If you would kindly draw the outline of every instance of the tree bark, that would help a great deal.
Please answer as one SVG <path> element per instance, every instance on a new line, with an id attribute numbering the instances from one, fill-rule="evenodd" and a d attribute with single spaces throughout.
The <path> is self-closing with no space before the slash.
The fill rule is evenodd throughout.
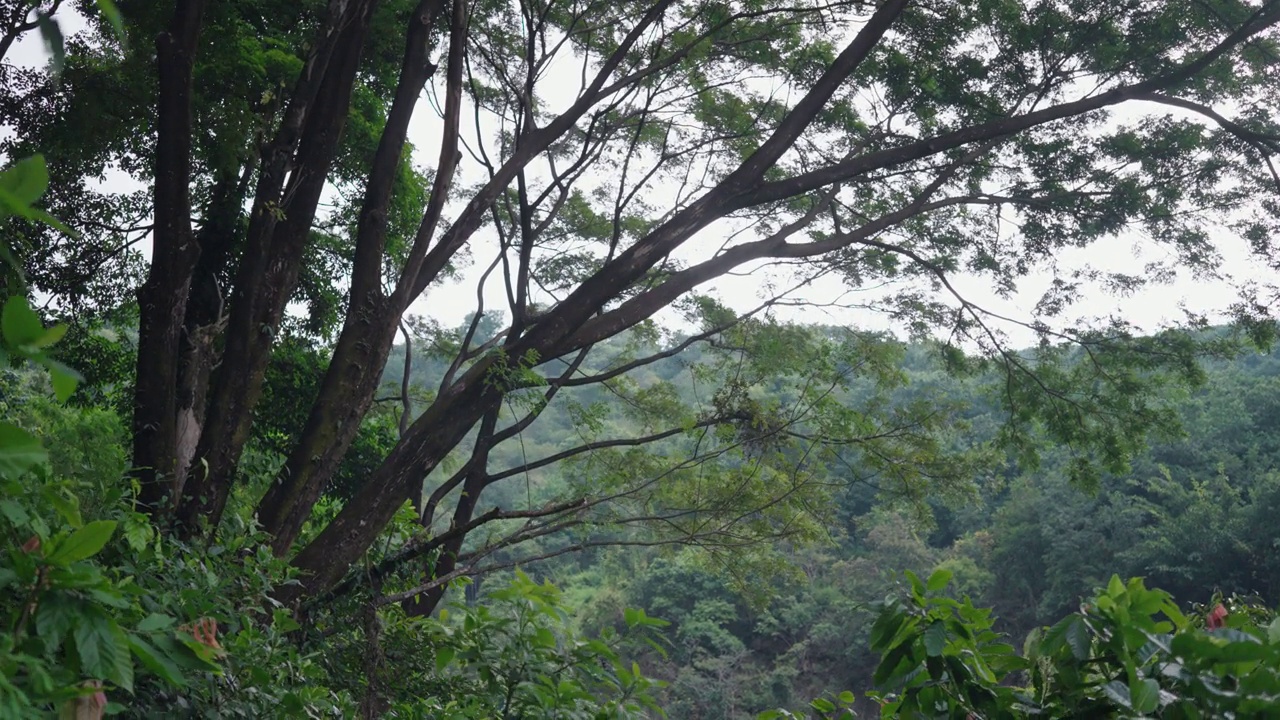
<path id="1" fill-rule="evenodd" d="M 511 338 L 505 356 L 549 358 L 561 355 L 560 346 L 591 317 L 679 245 L 723 214 L 722 201 L 759 182 L 770 165 L 790 146 L 814 117 L 813 108 L 820 108 L 871 51 L 906 4 L 906 0 L 891 0 L 880 9 L 761 148 L 711 191 L 602 268 L 520 338 Z M 413 481 L 420 481 L 491 407 L 501 399 L 501 391 L 485 384 L 482 377 L 491 363 L 480 362 L 452 387 L 449 397 L 441 397 L 417 420 L 389 457 L 332 522 L 294 560 L 306 577 L 292 592 L 318 593 L 339 582 L 349 567 L 367 549 L 411 493 Z M 564 115 L 529 136 L 524 152 L 537 153 L 566 130 L 574 113 L 585 113 L 594 99 L 589 93 Z M 423 270 L 428 274 L 459 237 L 446 237 L 425 259 Z M 481 191 L 453 227 L 452 234 L 468 232 L 475 220 L 467 215 L 484 195 Z M 629 34 L 632 38 L 660 16 L 667 5 L 659 2 Z M 496 176 L 505 187 L 524 163 L 512 167 L 520 152 Z M 414 291 L 424 287 L 422 277 L 411 280 Z M 594 86 L 599 90 L 606 80 L 599 75 Z"/>
<path id="2" fill-rule="evenodd" d="M 493 435 L 498 417 L 498 409 L 496 405 L 487 412 L 482 420 L 478 439 L 467 469 L 450 526 L 450 531 L 462 528 L 470 522 L 478 505 L 482 493 L 491 480 L 487 472 L 488 457 L 493 445 Z M 467 533 L 458 531 L 444 543 L 438 556 L 425 570 L 433 578 L 442 577 L 454 571 Z M 403 603 L 403 609 L 411 616 L 426 616 L 431 614 L 442 598 L 447 586 L 440 586 Z"/>
<path id="3" fill-rule="evenodd" d="M 142 488 L 137 503 L 153 516 L 164 513 L 176 497 L 174 484 L 178 450 L 177 399 L 174 392 L 178 382 L 181 338 L 192 276 L 200 251 L 192 230 L 189 186 L 191 181 L 192 69 L 206 1 L 190 0 L 177 3 L 170 25 L 157 38 L 158 106 L 154 196 L 155 225 L 151 263 L 145 283 L 139 290 L 139 340 L 133 421 L 133 464 Z"/>
<path id="4" fill-rule="evenodd" d="M 298 441 L 278 478 L 259 504 L 258 517 L 265 530 L 273 536 L 273 550 L 280 556 L 288 552 L 327 483 L 332 479 L 371 405 L 404 310 L 384 296 L 382 271 L 388 214 L 394 180 L 400 168 L 410 119 L 425 83 L 435 71 L 428 58 L 431 31 L 444 5 L 443 0 L 421 0 L 414 13 L 395 96 L 377 149 L 357 226 L 356 253 L 347 315 L 318 396 Z M 450 54 L 459 82 L 461 70 L 461 45 L 465 40 L 465 3 L 459 0 L 455 5 L 455 27 Z M 455 82 L 454 69 L 450 69 L 450 83 Z"/>
<path id="5" fill-rule="evenodd" d="M 225 326 L 225 297 L 217 279 L 224 272 L 236 240 L 236 226 L 244 199 L 243 182 L 233 174 L 227 173 L 214 184 L 208 208 L 204 213 L 205 223 L 196 237 L 201 252 L 194 268 L 188 294 L 188 305 L 182 333 L 176 404 L 177 440 L 173 496 L 180 499 L 186 478 L 194 459 L 206 410 L 209 379 L 220 355 L 217 341 Z"/>
<path id="6" fill-rule="evenodd" d="M 300 551 L 292 563 L 303 571 L 300 584 L 281 588 L 281 599 L 287 602 L 318 593 L 335 586 L 367 548 L 424 479 L 486 413 L 497 407 L 501 400 L 501 392 L 484 380 L 494 360 L 480 359 L 411 425 L 408 432 L 378 469 L 316 538 Z"/>
<path id="7" fill-rule="evenodd" d="M 247 245 L 237 276 L 221 367 L 215 379 L 206 421 L 196 453 L 202 464 L 189 473 L 178 521 L 186 534 L 194 533 L 203 520 L 217 527 L 234 479 L 234 471 L 249 436 L 275 334 L 295 285 L 318 205 L 347 118 L 350 101 L 376 0 L 335 4 L 342 12 L 330 20 L 324 52 L 307 64 L 274 147 L 266 153 L 268 165 L 259 184 Z M 297 157 L 289 158 L 296 141 Z"/>

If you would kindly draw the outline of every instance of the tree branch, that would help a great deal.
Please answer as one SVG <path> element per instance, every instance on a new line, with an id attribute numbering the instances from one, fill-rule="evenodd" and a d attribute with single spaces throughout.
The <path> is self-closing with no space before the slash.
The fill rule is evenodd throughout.
<path id="1" fill-rule="evenodd" d="M 964 128 L 897 147 L 872 152 L 785 180 L 768 182 L 746 189 L 728 201 L 730 208 L 737 209 L 778 201 L 838 182 L 843 182 L 872 171 L 920 159 L 968 144 L 999 139 L 1036 126 L 1097 110 L 1174 87 L 1193 77 L 1245 41 L 1280 22 L 1280 3 L 1271 3 L 1260 8 L 1251 21 L 1241 26 L 1200 57 L 1184 63 L 1175 70 L 1148 80 L 1116 88 L 1100 94 L 991 122 Z"/>

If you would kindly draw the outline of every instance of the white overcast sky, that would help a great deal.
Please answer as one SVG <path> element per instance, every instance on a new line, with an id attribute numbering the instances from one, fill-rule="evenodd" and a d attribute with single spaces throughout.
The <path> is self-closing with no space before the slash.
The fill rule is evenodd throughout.
<path id="1" fill-rule="evenodd" d="M 1199 280 L 1183 273 L 1174 283 L 1149 287 L 1129 297 L 1117 298 L 1094 286 L 1084 293 L 1084 299 L 1064 315 L 1082 323 L 1116 314 L 1147 331 L 1181 322 L 1185 309 L 1217 319 L 1238 296 L 1232 282 Z M 458 280 L 433 288 L 411 308 L 410 313 L 431 317 L 448 326 L 456 325 L 475 309 L 476 284 L 495 244 L 485 243 L 479 235 L 475 255 Z M 1057 257 L 1061 273 L 1087 264 L 1099 270 L 1140 275 L 1145 264 L 1156 259 L 1152 247 L 1143 247 L 1139 237 L 1097 243 L 1084 250 L 1066 250 Z M 1000 298 L 981 277 L 957 275 L 952 281 L 971 300 L 995 312 L 1030 321 L 1032 309 L 1053 278 L 1046 272 L 1024 279 L 1013 298 Z M 806 306 L 778 308 L 777 317 L 794 321 L 842 324 L 868 329 L 894 329 L 883 315 L 864 310 Z M 769 295 L 763 288 L 771 274 L 760 272 L 723 278 L 700 288 L 740 311 L 754 307 Z M 410 139 L 416 148 L 415 161 L 426 168 L 435 165 L 441 126 L 434 103 L 424 97 L 411 124 Z M 1271 282 L 1270 272 L 1252 260 L 1245 243 L 1224 230 L 1217 244 L 1224 259 L 1223 271 L 1237 282 L 1253 280 L 1263 284 Z M 820 305 L 859 300 L 859 294 L 874 302 L 878 291 L 866 290 L 856 293 L 834 278 L 826 278 L 804 289 L 796 298 Z M 11 49 L 9 62 L 31 66 L 44 65 L 46 57 L 39 35 L 31 32 Z M 690 260 L 705 256 L 724 239 L 712 227 L 688 243 L 681 254 Z M 506 301 L 499 274 L 495 272 L 485 289 L 486 308 L 504 310 Z M 1120 117 L 1135 117 L 1144 112 L 1168 112 L 1168 108 L 1132 104 L 1120 110 Z M 83 26 L 82 18 L 64 10 L 58 15 L 68 35 Z M 1031 333 L 1006 326 L 1015 343 L 1032 341 Z M 478 180 L 477 168 L 464 160 L 462 181 Z M 565 67 L 569 93 L 577 88 L 577 69 Z M 121 186 L 131 181 L 117 173 L 104 178 L 104 184 Z M 672 312 L 662 318 L 668 324 L 677 323 Z"/>

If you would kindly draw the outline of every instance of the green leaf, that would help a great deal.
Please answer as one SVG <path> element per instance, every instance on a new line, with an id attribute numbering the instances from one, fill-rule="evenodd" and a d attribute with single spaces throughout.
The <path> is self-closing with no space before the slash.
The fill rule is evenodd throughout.
<path id="1" fill-rule="evenodd" d="M 1102 687 L 1103 692 L 1107 698 L 1120 707 L 1127 709 L 1132 709 L 1129 689 L 1121 680 L 1115 680 L 1108 683 Z"/>
<path id="2" fill-rule="evenodd" d="M 0 198 L 15 203 L 10 209 L 13 213 L 24 215 L 26 208 L 39 199 L 48 188 L 49 177 L 43 156 L 38 154 L 19 161 L 9 168 L 0 173 L 0 192 L 4 193 Z"/>
<path id="3" fill-rule="evenodd" d="M 923 597 L 925 593 L 925 585 L 914 572 L 908 570 L 903 573 L 907 578 L 912 589 L 912 594 L 918 599 Z"/>
<path id="4" fill-rule="evenodd" d="M 25 297 L 19 296 L 12 296 L 5 303 L 0 319 L 0 330 L 6 343 L 11 346 L 31 345 L 37 341 L 45 335 L 45 329 L 38 316 L 30 307 Z"/>
<path id="5" fill-rule="evenodd" d="M 1218 661 L 1230 663 L 1263 661 L 1270 660 L 1272 653 L 1272 648 L 1257 642 L 1242 641 L 1244 642 L 1231 642 L 1220 648 Z"/>
<path id="6" fill-rule="evenodd" d="M 53 345 L 65 336 L 69 326 L 64 323 L 60 323 L 45 330 L 43 335 L 29 343 L 32 347 L 43 349 Z"/>
<path id="7" fill-rule="evenodd" d="M 554 648 L 556 644 L 555 634 L 548 628 L 543 627 L 536 630 L 532 638 L 536 645 L 543 648 Z"/>
<path id="8" fill-rule="evenodd" d="M 887 650 L 886 644 L 895 637 L 905 620 L 901 611 L 895 604 L 885 607 L 871 627 L 869 642 L 871 649 L 878 651 L 883 651 Z"/>
<path id="9" fill-rule="evenodd" d="M 152 539 L 154 531 L 153 527 L 141 513 L 132 513 L 126 517 L 124 523 L 123 536 L 129 547 L 136 552 L 144 549 Z"/>
<path id="10" fill-rule="evenodd" d="M 137 631 L 147 633 L 166 629 L 173 626 L 176 621 L 173 617 L 166 615 L 156 613 L 152 613 L 142 620 L 137 627 Z"/>
<path id="11" fill-rule="evenodd" d="M 816 710 L 823 713 L 831 713 L 837 708 L 833 703 L 826 699 L 822 698 L 818 698 L 811 701 L 810 705 Z"/>
<path id="12" fill-rule="evenodd" d="M 131 607 L 130 601 L 117 589 L 113 587 L 108 587 L 108 589 L 96 588 L 92 588 L 88 589 L 88 594 L 95 600 L 104 605 L 120 609 L 126 609 Z"/>
<path id="13" fill-rule="evenodd" d="M 850 691 L 847 690 L 842 692 L 838 695 L 838 700 L 845 705 L 852 705 L 855 701 L 855 695 Z"/>
<path id="14" fill-rule="evenodd" d="M 82 613 L 82 604 L 65 593 L 51 593 L 40 603 L 36 617 L 36 632 L 47 647 L 54 648 L 60 647 L 64 638 L 76 625 Z"/>
<path id="15" fill-rule="evenodd" d="M 150 638 L 159 652 L 177 666 L 198 672 L 217 671 L 220 667 L 210 660 L 203 657 L 174 635 L 156 635 Z"/>
<path id="16" fill-rule="evenodd" d="M 16 479 L 35 465 L 46 463 L 49 456 L 39 440 L 21 428 L 9 423 L 0 421 L 0 478 Z"/>
<path id="17" fill-rule="evenodd" d="M 72 493 L 50 493 L 47 498 L 58 514 L 70 527 L 75 528 L 81 527 L 84 523 L 80 512 L 79 499 Z"/>
<path id="18" fill-rule="evenodd" d="M 1130 685 L 1130 699 L 1133 710 L 1138 713 L 1147 714 L 1154 712 L 1158 706 L 1160 688 L 1156 680 L 1147 678 Z"/>
<path id="19" fill-rule="evenodd" d="M 68 564 L 91 557 L 100 551 L 110 539 L 117 525 L 116 521 L 101 520 L 88 523 L 59 544 L 56 549 L 48 558 L 49 562 L 59 564 Z"/>
<path id="20" fill-rule="evenodd" d="M 0 500 L 0 514 L 13 525 L 19 527 L 25 527 L 30 520 L 30 515 L 23 506 L 16 501 L 11 499 Z"/>
<path id="21" fill-rule="evenodd" d="M 298 695 L 296 692 L 286 692 L 281 700 L 281 709 L 291 715 L 300 715 L 307 710 L 307 706 Z"/>
<path id="22" fill-rule="evenodd" d="M 55 361 L 46 361 L 50 374 L 50 378 L 54 389 L 55 395 L 59 402 L 64 402 L 74 393 L 79 382 L 83 378 L 79 374 L 67 367 Z"/>
<path id="23" fill-rule="evenodd" d="M 1112 598 L 1118 598 L 1125 593 L 1126 589 L 1124 582 L 1120 579 L 1118 575 L 1113 574 L 1108 584 L 1106 592 Z"/>
<path id="24" fill-rule="evenodd" d="M 48 176 L 43 157 L 38 154 L 20 161 L 10 168 L 0 173 L 0 218 L 12 215 L 44 223 L 72 236 L 79 235 L 52 216 L 32 204 L 42 196 L 48 186 Z M 11 249 L 0 242 L 0 257 L 21 276 L 21 265 L 13 255 Z"/>
<path id="25" fill-rule="evenodd" d="M 942 591 L 949 583 L 954 575 L 951 571 L 944 569 L 938 569 L 931 574 L 927 582 L 927 589 L 929 593 L 937 593 Z"/>
<path id="26" fill-rule="evenodd" d="M 945 623 L 940 620 L 936 620 L 927 628 L 923 634 L 923 642 L 928 656 L 935 657 L 941 655 L 946 645 L 947 637 Z"/>
<path id="27" fill-rule="evenodd" d="M 454 659 L 456 652 L 454 648 L 448 647 L 443 647 L 437 651 L 435 662 L 437 671 L 440 671 L 447 667 Z"/>
<path id="28" fill-rule="evenodd" d="M 73 634 L 82 672 L 89 676 L 104 679 L 116 679 L 118 659 L 117 655 L 120 649 L 117 644 L 118 635 L 122 635 L 113 621 L 100 610 L 92 606 L 85 606 L 74 627 Z M 127 640 L 123 644 L 127 652 Z"/>
<path id="29" fill-rule="evenodd" d="M 127 46 L 127 36 L 124 25 L 122 16 L 115 4 L 112 0 L 96 0 L 97 9 L 112 27 L 117 39 L 123 46 Z"/>
<path id="30" fill-rule="evenodd" d="M 302 628 L 301 624 L 297 622 L 287 610 L 279 608 L 274 609 L 272 623 L 274 628 L 281 633 L 289 633 Z"/>
<path id="31" fill-rule="evenodd" d="M 1066 628 L 1066 642 L 1070 646 L 1073 656 L 1080 661 L 1086 660 L 1089 656 L 1092 644 L 1092 639 L 1087 626 L 1083 619 L 1078 616 L 1074 616 Z"/>
<path id="32" fill-rule="evenodd" d="M 142 638 L 131 636 L 128 640 L 129 647 L 132 653 L 144 667 L 170 684 L 181 687 L 186 685 L 186 680 L 181 671 L 171 660 Z"/>

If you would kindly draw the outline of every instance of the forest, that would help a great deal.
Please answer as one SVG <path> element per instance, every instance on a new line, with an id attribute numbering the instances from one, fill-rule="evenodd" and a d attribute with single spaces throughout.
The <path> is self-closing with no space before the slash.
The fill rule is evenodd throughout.
<path id="1" fill-rule="evenodd" d="M 785 718 L 1280 717 L 1279 508 L 1280 363 L 1274 359 L 1280 224 L 1280 0 L 177 0 L 0 0 L 0 718 Z"/>

